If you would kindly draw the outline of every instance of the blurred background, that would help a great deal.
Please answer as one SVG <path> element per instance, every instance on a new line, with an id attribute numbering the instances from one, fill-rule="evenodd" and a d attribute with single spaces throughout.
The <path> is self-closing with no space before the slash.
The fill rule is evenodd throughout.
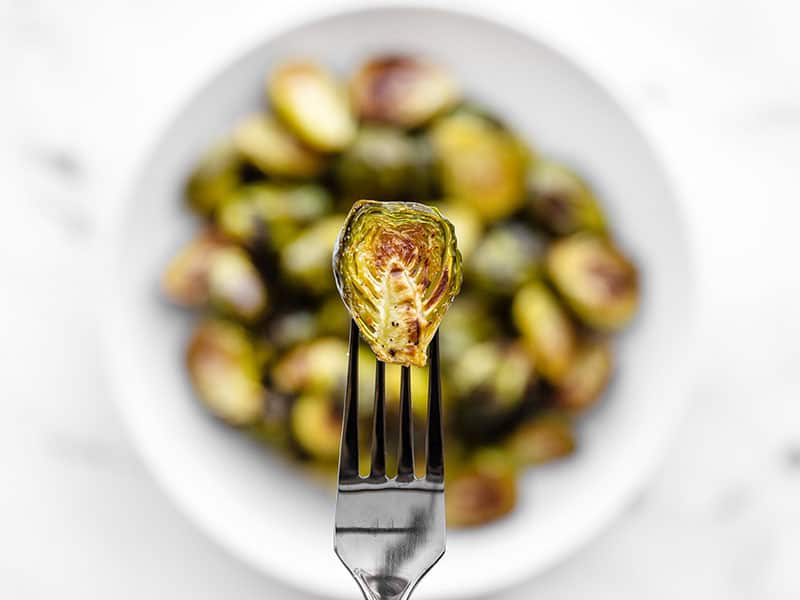
<path id="1" fill-rule="evenodd" d="M 308 598 L 250 570 L 202 535 L 170 504 L 139 460 L 118 417 L 105 375 L 96 306 L 103 280 L 99 264 L 106 220 L 137 160 L 190 93 L 232 57 L 274 31 L 338 8 L 338 3 L 296 1 L 280 5 L 244 0 L 176 0 L 163 2 L 0 0 L 0 195 L 5 223 L 0 241 L 0 319 L 3 396 L 0 437 L 0 595 L 11 598 L 288 598 Z M 682 194 L 693 237 L 700 300 L 690 407 L 664 461 L 639 498 L 602 535 L 554 569 L 498 598 L 617 598 L 792 599 L 800 597 L 800 379 L 796 341 L 800 332 L 797 222 L 800 216 L 796 183 L 800 150 L 800 5 L 791 0 L 562 1 L 558 2 L 436 2 L 513 23 L 570 54 L 619 96 L 651 138 Z"/>

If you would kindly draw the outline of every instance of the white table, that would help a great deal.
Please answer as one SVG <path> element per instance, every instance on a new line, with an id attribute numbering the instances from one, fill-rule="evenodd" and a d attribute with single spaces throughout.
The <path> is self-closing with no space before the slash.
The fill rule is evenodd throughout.
<path id="1" fill-rule="evenodd" d="M 92 294 L 104 215 L 132 161 L 192 89 L 232 55 L 270 31 L 333 6 L 304 1 L 188 0 L 165 2 L 1 0 L 0 7 L 0 369 L 3 385 L 0 419 L 0 597 L 12 599 L 219 599 L 306 598 L 243 566 L 194 529 L 166 500 L 138 459 L 117 414 L 104 375 Z M 661 151 L 685 196 L 697 243 L 702 307 L 692 407 L 667 459 L 642 496 L 607 532 L 559 567 L 501 597 L 507 599 L 797 599 L 800 595 L 800 275 L 794 262 L 800 255 L 798 169 L 800 165 L 800 5 L 795 1 L 681 0 L 674 2 L 552 0 L 548 2 L 465 2 L 464 8 L 487 13 L 533 31 L 579 58 L 630 105 Z"/>

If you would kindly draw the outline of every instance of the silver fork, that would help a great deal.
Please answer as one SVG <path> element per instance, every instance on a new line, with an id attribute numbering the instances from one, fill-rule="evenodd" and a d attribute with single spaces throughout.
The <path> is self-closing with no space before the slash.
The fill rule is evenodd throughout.
<path id="1" fill-rule="evenodd" d="M 359 476 L 358 413 L 358 354 L 359 332 L 355 322 L 350 323 L 348 367 L 339 465 L 334 547 L 337 555 L 359 585 L 366 600 L 407 600 L 420 580 L 443 555 L 445 548 L 444 466 L 438 331 L 429 346 L 428 420 L 426 442 L 426 475 L 422 478 L 415 477 L 410 382 L 410 367 L 403 366 L 401 372 L 400 433 L 397 475 L 393 478 L 387 478 L 385 464 L 385 364 L 376 360 L 375 393 L 370 473 L 368 477 Z"/>

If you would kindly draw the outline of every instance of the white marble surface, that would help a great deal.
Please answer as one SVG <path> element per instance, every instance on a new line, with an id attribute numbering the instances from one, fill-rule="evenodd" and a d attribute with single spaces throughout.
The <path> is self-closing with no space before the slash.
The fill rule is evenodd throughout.
<path id="1" fill-rule="evenodd" d="M 0 204 L 4 221 L 0 238 L 0 373 L 4 382 L 0 418 L 0 598 L 128 599 L 307 598 L 243 566 L 194 529 L 166 500 L 138 459 L 115 410 L 104 371 L 92 292 L 99 280 L 96 265 L 105 215 L 130 167 L 182 99 L 215 68 L 266 33 L 335 7 L 321 2 L 272 3 L 243 0 L 118 1 L 0 0 Z M 548 2 L 461 2 L 456 5 L 491 15 L 531 30 L 579 58 L 628 103 L 663 155 L 685 197 L 696 243 L 702 307 L 691 408 L 667 458 L 640 498 L 609 530 L 559 567 L 498 597 L 508 600 L 593 598 L 743 600 L 800 598 L 800 349 L 800 276 L 793 261 L 798 255 L 800 124 L 800 7 L 795 0 L 678 0 L 673 2 L 552 0 Z"/>

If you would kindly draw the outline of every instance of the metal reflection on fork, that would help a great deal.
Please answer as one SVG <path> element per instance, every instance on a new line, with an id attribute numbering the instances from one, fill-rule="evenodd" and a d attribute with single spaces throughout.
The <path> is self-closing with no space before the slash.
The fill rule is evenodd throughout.
<path id="1" fill-rule="evenodd" d="M 359 470 L 358 418 L 358 355 L 359 331 L 354 321 L 350 324 L 348 366 L 340 456 L 334 544 L 335 552 L 356 580 L 367 600 L 406 600 L 420 580 L 445 552 L 444 474 L 439 335 L 437 331 L 429 347 L 429 379 L 425 477 L 416 478 L 414 468 L 413 425 L 411 401 L 411 368 L 403 365 L 401 373 L 400 416 L 400 438 L 396 478 L 388 478 L 386 474 L 385 447 L 385 364 L 376 360 L 375 393 L 370 471 L 368 477 L 360 477 Z"/>

